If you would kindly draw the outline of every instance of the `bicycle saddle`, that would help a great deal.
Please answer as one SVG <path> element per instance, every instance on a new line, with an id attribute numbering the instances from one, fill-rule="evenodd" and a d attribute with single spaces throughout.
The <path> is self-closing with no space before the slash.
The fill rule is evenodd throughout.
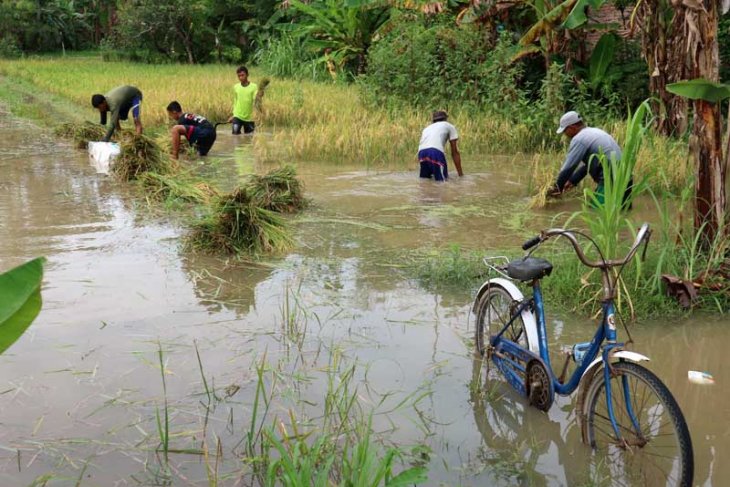
<path id="1" fill-rule="evenodd" d="M 507 267 L 506 272 L 508 276 L 514 279 L 522 281 L 530 281 L 536 279 L 540 279 L 546 276 L 550 275 L 553 267 L 551 263 L 545 259 L 532 257 L 524 257 L 526 258 L 517 259 L 510 262 Z"/>

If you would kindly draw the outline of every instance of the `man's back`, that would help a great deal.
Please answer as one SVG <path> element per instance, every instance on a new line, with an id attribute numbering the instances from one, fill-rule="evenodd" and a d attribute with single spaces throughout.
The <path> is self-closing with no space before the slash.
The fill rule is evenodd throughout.
<path id="1" fill-rule="evenodd" d="M 591 155 L 603 153 L 611 160 L 620 160 L 622 153 L 621 149 L 613 137 L 602 129 L 591 127 L 585 127 L 573 138 L 570 145 L 572 151 L 574 144 L 582 147 L 585 151 L 583 158 L 583 162 L 588 163 Z"/>
<path id="2" fill-rule="evenodd" d="M 458 133 L 454 125 L 446 121 L 439 121 L 431 124 L 423 130 L 418 150 L 433 148 L 440 150 L 441 152 L 445 152 L 446 141 L 458 139 Z"/>

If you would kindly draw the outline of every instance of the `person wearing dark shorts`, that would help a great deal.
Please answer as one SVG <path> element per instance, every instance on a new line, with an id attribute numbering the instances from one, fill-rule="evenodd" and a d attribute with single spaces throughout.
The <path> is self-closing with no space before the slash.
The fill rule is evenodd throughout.
<path id="1" fill-rule="evenodd" d="M 232 124 L 232 132 L 235 136 L 241 134 L 242 129 L 244 134 L 250 134 L 254 132 L 255 128 L 255 123 L 253 120 L 253 113 L 257 100 L 260 100 L 263 95 L 263 90 L 259 90 L 258 84 L 249 81 L 248 76 L 248 69 L 244 66 L 240 66 L 236 71 L 239 82 L 235 84 L 233 88 L 234 96 L 234 101 L 232 109 L 233 114 L 227 121 Z"/>
<path id="2" fill-rule="evenodd" d="M 173 101 L 167 106 L 168 118 L 178 121 L 176 125 L 172 127 L 171 131 L 172 143 L 172 159 L 178 159 L 181 136 L 186 138 L 191 146 L 195 147 L 199 155 L 203 156 L 207 155 L 216 139 L 216 131 L 214 126 L 204 117 L 193 113 L 183 112 L 181 105 L 177 101 Z"/>
<path id="3" fill-rule="evenodd" d="M 459 176 L 463 176 L 460 154 L 457 146 L 458 134 L 455 127 L 447 121 L 448 116 L 445 111 L 435 111 L 432 115 L 432 123 L 423 130 L 421 139 L 419 144 L 418 159 L 420 167 L 420 178 L 432 179 L 442 182 L 448 179 L 448 169 L 445 151 L 445 143 L 449 141 L 453 160 Z"/>
<path id="4" fill-rule="evenodd" d="M 107 112 L 111 112 L 111 119 L 108 130 L 103 140 L 104 142 L 108 142 L 116 129 L 121 129 L 120 120 L 127 120 L 131 110 L 134 121 L 136 133 L 141 134 L 143 129 L 141 122 L 141 105 L 143 97 L 142 93 L 137 87 L 126 85 L 115 88 L 104 95 L 98 94 L 94 94 L 91 100 L 92 106 L 100 112 L 100 122 L 103 126 L 107 124 Z"/>

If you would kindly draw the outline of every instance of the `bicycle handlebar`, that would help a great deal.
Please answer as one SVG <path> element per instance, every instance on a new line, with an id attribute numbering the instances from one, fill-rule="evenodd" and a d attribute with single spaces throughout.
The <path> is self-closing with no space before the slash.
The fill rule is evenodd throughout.
<path id="1" fill-rule="evenodd" d="M 641 227 L 631 248 L 623 259 L 618 259 L 595 261 L 589 261 L 580 247 L 574 234 L 570 231 L 559 228 L 544 230 L 539 235 L 525 242 L 522 247 L 524 251 L 548 239 L 555 236 L 562 236 L 566 238 L 571 242 L 578 257 L 584 265 L 594 268 L 605 268 L 624 265 L 632 259 L 637 251 L 642 242 L 649 239 L 651 234 L 648 223 L 644 223 Z"/>
<path id="2" fill-rule="evenodd" d="M 522 249 L 526 251 L 533 247 L 541 242 L 541 235 L 538 235 L 526 241 L 522 244 Z"/>

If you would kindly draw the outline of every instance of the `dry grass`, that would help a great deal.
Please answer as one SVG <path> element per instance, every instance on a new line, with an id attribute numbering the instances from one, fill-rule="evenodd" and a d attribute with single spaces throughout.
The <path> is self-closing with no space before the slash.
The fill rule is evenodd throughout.
<path id="1" fill-rule="evenodd" d="M 58 126 L 54 131 L 56 136 L 73 140 L 77 148 L 82 149 L 88 149 L 88 142 L 101 140 L 105 135 L 106 131 L 101 125 L 88 122 L 81 123 L 67 122 Z"/>

